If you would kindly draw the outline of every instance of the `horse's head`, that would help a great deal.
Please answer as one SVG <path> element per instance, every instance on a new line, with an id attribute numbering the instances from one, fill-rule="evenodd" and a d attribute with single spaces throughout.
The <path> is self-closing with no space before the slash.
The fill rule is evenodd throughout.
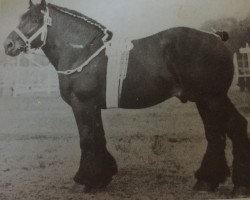
<path id="1" fill-rule="evenodd" d="M 51 20 L 48 13 L 47 8 L 46 1 L 42 0 L 40 4 L 36 5 L 33 4 L 32 0 L 30 0 L 29 7 L 28 11 L 21 16 L 19 24 L 15 30 L 11 32 L 7 38 L 4 43 L 5 53 L 8 55 L 12 56 L 16 56 L 20 54 L 21 52 L 25 52 L 31 49 L 35 48 L 39 48 L 45 44 L 45 42 L 47 35 L 47 25 L 51 23 Z"/>

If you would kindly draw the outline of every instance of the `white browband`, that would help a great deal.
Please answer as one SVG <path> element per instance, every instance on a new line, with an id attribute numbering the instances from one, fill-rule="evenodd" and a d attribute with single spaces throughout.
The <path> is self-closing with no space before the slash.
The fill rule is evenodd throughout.
<path id="1" fill-rule="evenodd" d="M 42 45 L 39 48 L 43 47 L 46 43 L 48 30 L 48 26 L 52 26 L 52 19 L 49 15 L 49 10 L 46 6 L 46 10 L 44 11 L 40 11 L 43 13 L 44 17 L 43 24 L 41 28 L 39 29 L 29 38 L 26 37 L 19 28 L 14 29 L 14 30 L 18 35 L 25 43 L 27 52 L 29 52 L 31 49 L 31 44 L 40 34 L 41 36 Z"/>

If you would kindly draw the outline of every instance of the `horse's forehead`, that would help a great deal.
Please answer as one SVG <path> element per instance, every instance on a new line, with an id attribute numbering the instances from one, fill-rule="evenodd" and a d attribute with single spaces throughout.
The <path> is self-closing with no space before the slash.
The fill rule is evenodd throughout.
<path id="1" fill-rule="evenodd" d="M 40 7 L 35 7 L 33 8 L 28 10 L 21 16 L 21 20 L 24 20 L 30 17 L 36 16 L 39 17 L 37 16 L 42 16 L 41 10 Z"/>

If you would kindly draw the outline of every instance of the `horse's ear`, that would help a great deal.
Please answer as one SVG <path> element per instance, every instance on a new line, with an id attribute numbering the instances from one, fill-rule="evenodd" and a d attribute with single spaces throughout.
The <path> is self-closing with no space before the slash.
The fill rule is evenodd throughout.
<path id="1" fill-rule="evenodd" d="M 45 10 L 47 5 L 46 2 L 46 0 L 42 0 L 40 6 L 41 4 L 42 9 Z"/>
<path id="2" fill-rule="evenodd" d="M 29 8 L 32 8 L 34 5 L 35 4 L 31 1 L 33 0 L 29 0 Z"/>

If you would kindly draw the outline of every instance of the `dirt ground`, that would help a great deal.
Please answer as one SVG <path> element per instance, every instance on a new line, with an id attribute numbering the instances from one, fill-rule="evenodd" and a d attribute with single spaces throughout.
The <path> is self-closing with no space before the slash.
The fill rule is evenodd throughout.
<path id="1" fill-rule="evenodd" d="M 186 199 L 209 199 L 230 197 L 230 193 L 233 186 L 230 179 L 214 193 L 196 193 L 191 190 L 195 182 L 194 172 L 199 166 L 206 147 L 206 143 L 202 124 L 194 103 L 182 104 L 176 99 L 169 100 L 152 108 L 140 110 L 123 110 L 119 109 L 103 111 L 103 116 L 108 148 L 116 159 L 119 167 L 119 172 L 105 191 L 100 191 L 94 194 L 84 194 L 82 186 L 75 185 L 72 179 L 78 168 L 80 152 L 78 135 L 75 122 L 70 107 L 64 103 L 59 96 L 47 97 L 33 97 L 0 97 L 0 200 L 70 200 L 105 199 L 109 200 L 116 199 L 132 199 L 136 200 L 163 199 L 171 200 Z M 246 93 L 241 93 L 237 90 L 231 90 L 230 95 L 242 113 L 250 120 L 249 108 L 248 106 L 250 95 Z M 231 144 L 228 140 L 227 156 L 230 167 L 232 162 L 231 151 Z"/>

